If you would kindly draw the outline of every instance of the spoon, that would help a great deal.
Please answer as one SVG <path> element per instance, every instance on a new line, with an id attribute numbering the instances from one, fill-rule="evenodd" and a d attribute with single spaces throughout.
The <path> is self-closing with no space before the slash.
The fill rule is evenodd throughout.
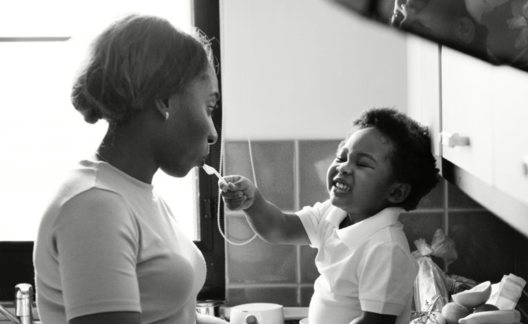
<path id="1" fill-rule="evenodd" d="M 226 180 L 222 177 L 216 169 L 206 164 L 203 164 L 202 167 L 207 174 L 211 175 L 215 175 L 219 178 L 221 182 L 227 186 L 228 186 L 228 184 Z"/>

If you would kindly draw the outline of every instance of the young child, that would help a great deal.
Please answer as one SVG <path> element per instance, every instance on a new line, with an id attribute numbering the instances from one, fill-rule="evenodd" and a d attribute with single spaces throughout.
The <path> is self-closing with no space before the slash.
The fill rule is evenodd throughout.
<path id="1" fill-rule="evenodd" d="M 319 250 L 315 261 L 320 274 L 314 285 L 314 290 L 309 309 L 309 324 L 382 323 L 409 324 L 414 281 L 418 271 L 418 266 L 410 251 L 403 227 L 398 218 L 401 212 L 415 209 L 421 198 L 429 192 L 438 182 L 438 171 L 431 151 L 430 140 L 427 130 L 411 119 L 394 109 L 380 108 L 368 110 L 354 122 L 354 129 L 339 146 L 335 159 L 328 169 L 327 182 L 330 199 L 305 208 L 295 214 L 285 214 L 265 198 L 252 182 L 241 176 L 227 176 L 228 186 L 220 184 L 225 205 L 232 210 L 243 210 L 252 228 L 261 238 L 270 243 L 309 245 Z"/>

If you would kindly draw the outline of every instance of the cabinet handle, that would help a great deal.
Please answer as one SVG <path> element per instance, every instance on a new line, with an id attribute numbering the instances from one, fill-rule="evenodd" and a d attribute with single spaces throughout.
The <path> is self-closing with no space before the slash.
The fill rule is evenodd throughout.
<path id="1" fill-rule="evenodd" d="M 461 146 L 469 146 L 470 144 L 469 137 L 465 137 L 461 136 L 457 133 L 453 133 L 441 132 L 441 143 L 450 147 Z"/>
<path id="2" fill-rule="evenodd" d="M 523 158 L 522 162 L 523 162 L 524 175 L 527 176 L 528 176 L 528 155 L 525 155 Z"/>

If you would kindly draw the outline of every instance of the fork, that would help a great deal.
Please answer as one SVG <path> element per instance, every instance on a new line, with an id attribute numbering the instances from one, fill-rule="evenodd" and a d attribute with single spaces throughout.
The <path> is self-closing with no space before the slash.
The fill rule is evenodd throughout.
<path id="1" fill-rule="evenodd" d="M 227 186 L 228 186 L 228 184 L 227 182 L 220 174 L 216 169 L 206 164 L 203 164 L 202 167 L 207 174 L 211 175 L 215 175 L 219 178 L 221 182 Z"/>

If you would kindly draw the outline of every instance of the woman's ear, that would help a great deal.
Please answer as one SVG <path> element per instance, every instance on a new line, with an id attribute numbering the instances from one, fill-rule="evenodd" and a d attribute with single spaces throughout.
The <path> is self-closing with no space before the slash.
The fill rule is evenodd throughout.
<path id="1" fill-rule="evenodd" d="M 406 199 L 410 193 L 411 191 L 411 185 L 406 183 L 401 183 L 399 182 L 395 184 L 394 185 L 389 195 L 388 199 L 390 202 L 395 204 L 400 203 Z"/>
<path id="2" fill-rule="evenodd" d="M 155 105 L 156 103 L 156 108 L 165 120 L 168 120 L 169 118 L 169 99 L 158 99 L 160 100 L 156 100 Z"/>
<path id="3" fill-rule="evenodd" d="M 471 19 L 466 17 L 461 17 L 463 18 L 460 18 L 456 26 L 457 27 L 456 32 L 457 37 L 465 44 L 470 44 L 473 40 L 475 37 L 475 24 Z"/>

